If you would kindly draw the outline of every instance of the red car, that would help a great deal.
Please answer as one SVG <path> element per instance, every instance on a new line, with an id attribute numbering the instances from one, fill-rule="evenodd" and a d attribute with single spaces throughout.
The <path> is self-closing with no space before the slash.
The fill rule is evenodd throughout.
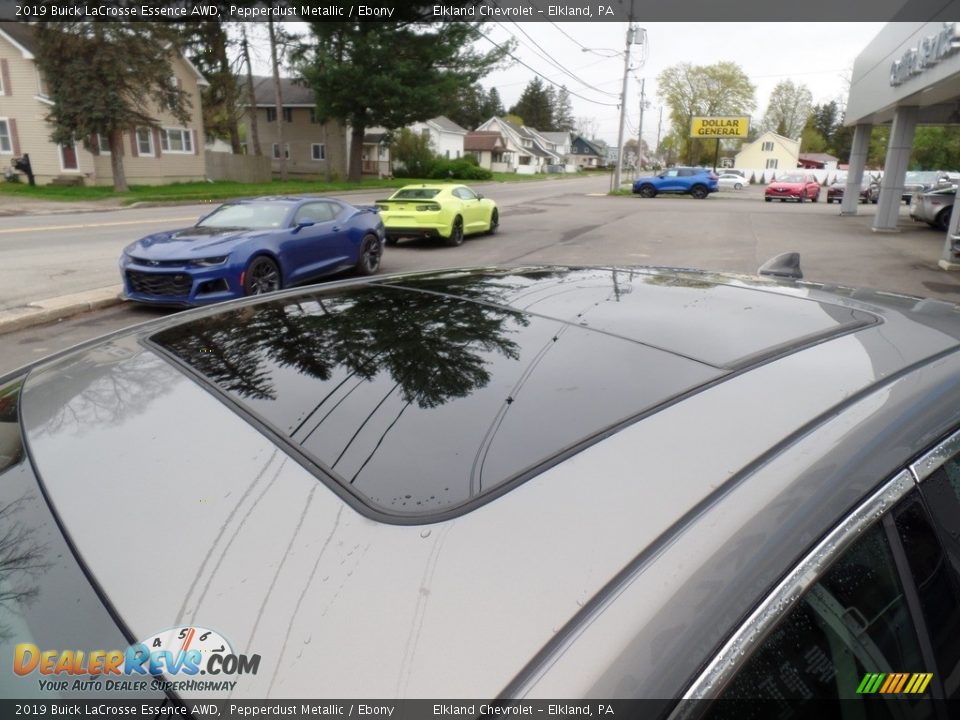
<path id="1" fill-rule="evenodd" d="M 801 202 L 808 200 L 817 202 L 820 196 L 821 186 L 814 175 L 810 174 L 797 172 L 784 174 L 766 186 L 765 201 L 770 202 L 774 199 L 778 199 L 782 202 L 789 199 Z"/>

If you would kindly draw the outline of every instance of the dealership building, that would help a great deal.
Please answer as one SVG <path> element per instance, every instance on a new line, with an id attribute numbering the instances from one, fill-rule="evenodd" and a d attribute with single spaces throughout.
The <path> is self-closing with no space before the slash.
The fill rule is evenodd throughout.
<path id="1" fill-rule="evenodd" d="M 855 126 L 846 189 L 841 209 L 843 214 L 856 214 L 859 190 L 865 167 L 872 128 L 877 125 L 890 124 L 890 133 L 880 194 L 873 229 L 879 232 L 896 230 L 904 187 L 904 180 L 912 150 L 915 130 L 918 125 L 945 125 L 960 124 L 960 22 L 896 23 L 888 23 L 855 60 L 845 119 L 846 124 Z M 959 234 L 960 213 L 953 213 L 940 265 L 946 269 L 960 270 L 960 241 L 953 243 L 951 237 Z"/>

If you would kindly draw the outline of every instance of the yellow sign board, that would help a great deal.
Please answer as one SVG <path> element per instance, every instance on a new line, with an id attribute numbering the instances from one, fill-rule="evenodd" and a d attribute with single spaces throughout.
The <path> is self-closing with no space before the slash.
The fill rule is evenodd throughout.
<path id="1" fill-rule="evenodd" d="M 693 117 L 691 125 L 691 137 L 695 138 L 710 139 L 741 138 L 746 138 L 748 134 L 750 117 L 746 116 L 715 116 L 713 117 Z"/>

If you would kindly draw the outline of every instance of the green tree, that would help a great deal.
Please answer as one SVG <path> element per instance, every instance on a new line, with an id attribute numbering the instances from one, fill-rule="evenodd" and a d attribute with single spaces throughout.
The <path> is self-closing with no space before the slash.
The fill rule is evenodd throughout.
<path id="1" fill-rule="evenodd" d="M 831 101 L 821 105 L 814 105 L 811 118 L 812 126 L 828 144 L 831 142 L 840 122 L 840 112 L 838 107 L 836 101 Z"/>
<path id="2" fill-rule="evenodd" d="M 557 131 L 572 131 L 575 127 L 576 122 L 573 116 L 573 111 L 571 98 L 566 86 L 562 86 L 555 94 L 552 110 L 553 120 L 553 128 L 548 128 Z"/>
<path id="3" fill-rule="evenodd" d="M 391 156 L 400 166 L 396 170 L 397 176 L 408 177 L 425 178 L 429 177 L 437 160 L 430 138 L 424 134 L 416 133 L 407 128 L 402 128 L 396 136 L 390 148 Z"/>
<path id="4" fill-rule="evenodd" d="M 151 107 L 172 113 L 183 125 L 188 125 L 190 104 L 186 94 L 173 83 L 174 72 L 171 62 L 178 38 L 176 27 L 150 22 L 111 21 L 107 22 L 76 22 L 40 23 L 34 26 L 36 41 L 36 63 L 43 73 L 53 104 L 46 119 L 54 127 L 50 137 L 55 143 L 71 144 L 80 137 L 88 148 L 96 134 L 109 139 L 114 189 L 120 193 L 128 190 L 123 164 L 123 133 L 131 127 L 159 127 L 158 121 L 151 113 Z"/>
<path id="5" fill-rule="evenodd" d="M 238 73 L 230 59 L 229 52 L 233 45 L 227 31 L 227 25 L 208 21 L 186 21 L 179 23 L 186 46 L 188 56 L 210 85 L 201 89 L 204 131 L 206 135 L 229 140 L 234 154 L 239 154 L 241 150 L 239 119 L 243 111 Z"/>
<path id="6" fill-rule="evenodd" d="M 689 138 L 692 118 L 696 116 L 725 115 L 748 115 L 755 107 L 755 88 L 741 68 L 733 62 L 720 62 L 712 65 L 699 66 L 683 63 L 669 67 L 658 76 L 658 95 L 670 111 L 670 121 L 673 133 L 680 146 L 675 150 L 690 163 L 701 162 L 701 157 L 713 152 L 714 142 L 707 143 Z"/>
<path id="7" fill-rule="evenodd" d="M 763 130 L 773 130 L 782 136 L 794 139 L 800 136 L 812 112 L 812 93 L 805 85 L 797 84 L 790 80 L 785 80 L 777 84 L 772 91 L 762 123 Z"/>
<path id="8" fill-rule="evenodd" d="M 504 45 L 485 52 L 472 43 L 477 37 L 472 22 L 428 22 L 433 6 L 419 1 L 398 6 L 393 21 L 388 23 L 366 22 L 314 22 L 309 24 L 313 40 L 296 55 L 295 67 L 315 93 L 319 120 L 336 119 L 351 128 L 349 180 L 360 181 L 362 174 L 363 139 L 367 128 L 375 125 L 396 128 L 441 114 L 451 98 L 463 87 L 472 85 L 502 62 L 512 46 Z"/>
<path id="9" fill-rule="evenodd" d="M 494 87 L 489 90 L 485 100 L 483 113 L 485 120 L 495 117 L 502 117 L 506 112 L 497 89 Z"/>
<path id="10" fill-rule="evenodd" d="M 464 128 L 471 130 L 490 118 L 492 114 L 487 114 L 487 93 L 479 83 L 475 84 L 461 88 L 457 94 L 452 97 L 443 114 Z"/>
<path id="11" fill-rule="evenodd" d="M 542 130 L 550 130 L 553 126 L 553 111 L 551 93 L 539 78 L 535 78 L 528 83 L 516 104 L 509 109 L 510 114 L 522 117 L 525 125 Z"/>

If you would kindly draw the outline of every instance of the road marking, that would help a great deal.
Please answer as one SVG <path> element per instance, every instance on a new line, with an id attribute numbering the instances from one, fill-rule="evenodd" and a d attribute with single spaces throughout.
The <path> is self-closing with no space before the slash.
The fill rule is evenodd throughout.
<path id="1" fill-rule="evenodd" d="M 67 225 L 16 228 L 0 229 L 0 234 L 9 234 L 23 232 L 31 232 L 61 230 L 98 228 L 115 226 L 145 224 L 150 223 L 170 223 L 188 220 L 195 220 L 196 216 L 193 215 L 186 217 L 164 218 L 100 223 L 92 223 Z"/>

